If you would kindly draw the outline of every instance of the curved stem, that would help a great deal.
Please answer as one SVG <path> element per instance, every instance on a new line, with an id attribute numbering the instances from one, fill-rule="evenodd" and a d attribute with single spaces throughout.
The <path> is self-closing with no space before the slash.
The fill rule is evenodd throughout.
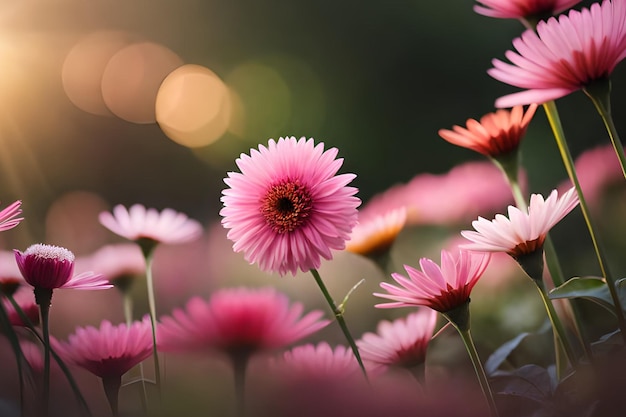
<path id="1" fill-rule="evenodd" d="M 607 283 L 611 297 L 615 307 L 618 324 L 623 339 L 626 344 L 626 322 L 620 300 L 616 288 L 615 281 L 607 267 L 605 258 L 598 239 L 595 233 L 595 228 L 593 225 L 589 209 L 583 194 L 574 166 L 573 159 L 569 150 L 556 106 L 553 100 L 543 105 L 554 134 L 562 159 L 569 177 L 576 189 L 579 198 L 581 210 L 583 214 L 594 248 L 601 272 Z"/>
<path id="2" fill-rule="evenodd" d="M 341 329 L 366 379 L 367 379 L 367 374 L 357 346 L 348 328 L 343 315 L 344 314 L 343 310 L 338 308 L 328 291 L 318 271 L 314 269 L 310 270 L 324 297 L 334 314 L 335 318 Z"/>
<path id="3" fill-rule="evenodd" d="M 18 374 L 20 402 L 20 407 L 21 415 L 24 415 L 25 411 L 24 384 L 24 371 L 23 364 L 26 362 L 17 335 L 10 322 L 9 317 L 5 309 L 2 297 L 0 295 L 0 333 L 5 334 L 8 338 L 15 356 Z"/>
<path id="4" fill-rule="evenodd" d="M 149 315 L 151 324 L 152 338 L 153 343 L 152 352 L 154 363 L 154 367 L 156 386 L 160 398 L 161 396 L 161 379 L 159 361 L 157 349 L 156 322 L 156 306 L 152 272 L 153 256 L 153 251 L 145 253 L 146 267 L 146 273 L 147 291 L 149 307 Z"/>
<path id="5" fill-rule="evenodd" d="M 498 412 L 497 407 L 486 375 L 475 346 L 469 329 L 462 330 L 455 325 L 463 341 L 470 358 L 479 382 L 481 388 L 489 407 L 490 411 L 492 417 L 498 417 Z"/>

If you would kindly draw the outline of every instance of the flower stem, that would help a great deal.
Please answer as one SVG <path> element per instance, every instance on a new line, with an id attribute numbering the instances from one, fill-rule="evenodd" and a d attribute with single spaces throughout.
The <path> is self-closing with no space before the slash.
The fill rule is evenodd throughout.
<path id="1" fill-rule="evenodd" d="M 131 326 L 133 319 L 133 303 L 132 294 L 128 289 L 122 290 L 124 316 L 127 326 Z M 147 390 L 145 380 L 143 362 L 140 362 L 138 366 L 139 368 L 141 382 L 139 386 L 139 395 L 143 412 L 147 416 Z"/>
<path id="2" fill-rule="evenodd" d="M 233 365 L 236 407 L 238 417 L 243 417 L 245 414 L 245 379 L 246 371 L 249 359 L 249 354 L 236 354 L 231 357 Z"/>
<path id="3" fill-rule="evenodd" d="M 605 257 L 595 232 L 595 228 L 592 222 L 591 215 L 582 191 L 574 166 L 573 160 L 567 144 L 556 105 L 553 100 L 543 105 L 554 135 L 564 164 L 569 177 L 576 189 L 579 198 L 581 210 L 588 228 L 602 275 L 606 280 L 613 303 L 615 307 L 618 324 L 623 339 L 626 344 L 626 322 L 620 300 L 617 291 L 615 281 L 607 267 Z"/>
<path id="4" fill-rule="evenodd" d="M 327 289 L 319 273 L 315 268 L 310 270 L 323 295 L 334 314 L 335 318 L 341 329 L 366 379 L 368 378 L 366 370 L 363 363 L 357 346 L 348 328 L 344 318 L 344 310 L 337 307 L 333 299 Z"/>
<path id="5" fill-rule="evenodd" d="M 152 338 L 152 352 L 154 363 L 154 368 L 156 385 L 159 398 L 161 398 L 161 379 L 159 361 L 157 349 L 156 322 L 156 309 L 155 296 L 152 271 L 153 257 L 153 251 L 144 252 L 146 263 L 146 272 L 147 292 L 149 307 L 149 315 L 151 324 Z"/>
<path id="6" fill-rule="evenodd" d="M 119 392 L 121 385 L 121 377 L 117 376 L 108 377 L 102 378 L 103 387 L 108 401 L 111 408 L 112 414 L 114 417 L 118 417 L 118 404 Z"/>
<path id="7" fill-rule="evenodd" d="M 490 411 L 492 417 L 498 417 L 498 412 L 494 398 L 486 375 L 471 335 L 470 329 L 461 330 L 460 328 L 453 324 L 457 329 L 463 341 L 469 355 L 481 388 L 489 407 Z"/>
<path id="8" fill-rule="evenodd" d="M 3 302 L 2 296 L 0 296 L 0 333 L 6 335 L 10 343 L 16 359 L 18 375 L 20 398 L 20 407 L 21 415 L 24 415 L 25 411 L 24 384 L 24 370 L 23 366 L 25 362 L 23 353 L 17 336 L 11 324 Z"/>
<path id="9" fill-rule="evenodd" d="M 37 287 L 34 291 L 36 302 L 40 310 L 42 330 L 44 350 L 43 388 L 42 399 L 42 412 L 45 417 L 49 414 L 50 386 L 50 347 L 49 324 L 49 311 L 51 303 L 52 293 L 52 289 L 42 288 Z"/>
<path id="10" fill-rule="evenodd" d="M 624 176 L 626 179 L 626 157 L 623 146 L 620 139 L 611 114 L 610 97 L 611 84 L 609 79 L 598 80 L 583 89 L 586 94 L 592 101 L 602 119 L 610 139 L 619 161 Z"/>

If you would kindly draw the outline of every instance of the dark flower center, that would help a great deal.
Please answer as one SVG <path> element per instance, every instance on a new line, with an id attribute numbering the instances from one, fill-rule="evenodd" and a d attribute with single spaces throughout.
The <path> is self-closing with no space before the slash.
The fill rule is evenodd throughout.
<path id="1" fill-rule="evenodd" d="M 274 232 L 281 234 L 294 231 L 305 223 L 311 214 L 313 200 L 308 189 L 297 180 L 293 181 L 285 181 L 271 186 L 262 200 L 261 210 L 266 222 Z"/>

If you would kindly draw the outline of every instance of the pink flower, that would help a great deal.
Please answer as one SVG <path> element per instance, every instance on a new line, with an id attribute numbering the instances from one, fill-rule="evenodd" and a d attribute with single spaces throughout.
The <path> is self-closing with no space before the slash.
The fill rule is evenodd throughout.
<path id="1" fill-rule="evenodd" d="M 77 259 L 75 269 L 83 271 L 86 270 L 97 270 L 110 282 L 118 288 L 125 289 L 134 282 L 136 277 L 145 275 L 146 269 L 146 263 L 140 249 L 136 244 L 130 243 L 122 243 L 103 246 L 88 257 Z"/>
<path id="2" fill-rule="evenodd" d="M 29 320 L 31 324 L 35 326 L 39 324 L 39 308 L 33 299 L 32 291 L 28 291 L 24 286 L 21 290 L 16 292 L 13 296 L 16 303 Z M 28 325 L 24 321 L 21 316 L 10 301 L 1 296 L 1 303 L 2 301 L 9 318 L 9 322 L 14 326 L 20 326 L 25 327 Z"/>
<path id="3" fill-rule="evenodd" d="M 114 233 L 127 239 L 135 241 L 142 239 L 147 239 L 157 242 L 169 244 L 178 244 L 191 241 L 199 237 L 203 231 L 200 223 L 191 219 L 186 215 L 167 208 L 160 212 L 153 208 L 147 209 L 142 205 L 136 204 L 127 209 L 121 205 L 114 206 L 112 213 L 103 211 L 99 216 L 100 223 Z"/>
<path id="4" fill-rule="evenodd" d="M 626 3 L 622 0 L 615 1 L 605 0 L 601 3 L 594 3 L 590 9 L 584 8 L 580 11 L 572 10 L 566 15 L 561 15 L 558 19 L 554 17 L 538 23 L 536 31 L 528 30 L 512 42 L 517 52 L 509 51 L 505 54 L 512 64 L 495 59 L 492 62 L 494 67 L 487 71 L 495 79 L 526 90 L 499 98 L 495 102 L 496 107 L 511 107 L 515 105 L 535 103 L 541 104 L 562 97 L 587 86 L 594 81 L 608 78 L 619 62 L 626 57 Z"/>
<path id="5" fill-rule="evenodd" d="M 294 276 L 298 269 L 305 271 L 320 268 L 321 258 L 332 259 L 331 249 L 341 250 L 345 248 L 345 243 L 357 221 L 357 211 L 360 201 L 355 195 L 358 189 L 346 186 L 355 178 L 354 174 L 336 175 L 344 160 L 336 158 L 338 151 L 335 147 L 324 151 L 322 142 L 315 146 L 312 139 L 289 137 L 276 140 L 270 139 L 267 147 L 260 145 L 258 149 L 251 149 L 250 156 L 243 154 L 235 161 L 241 172 L 229 172 L 224 181 L 229 187 L 223 191 L 221 200 L 224 206 L 220 212 L 223 226 L 229 230 L 227 237 L 234 242 L 233 249 L 237 252 L 244 252 L 245 258 L 249 263 L 257 263 L 262 270 L 283 275 L 290 271 Z"/>
<path id="6" fill-rule="evenodd" d="M 162 317 L 158 330 L 158 347 L 164 351 L 216 350 L 231 355 L 250 354 L 269 349 L 281 348 L 297 341 L 325 327 L 330 321 L 321 319 L 323 314 L 320 310 L 313 311 L 303 316 L 304 306 L 300 303 L 290 304 L 288 297 L 272 288 L 252 289 L 247 288 L 221 289 L 214 293 L 208 302 L 198 297 L 192 298 L 187 304 L 185 310 L 175 309 L 171 316 Z"/>
<path id="7" fill-rule="evenodd" d="M 496 18 L 524 19 L 529 18 L 540 18 L 549 16 L 553 14 L 557 14 L 571 7 L 580 2 L 580 0 L 477 0 L 481 5 L 474 5 L 474 11 L 479 14 Z"/>
<path id="8" fill-rule="evenodd" d="M 500 213 L 491 221 L 481 217 L 471 223 L 476 231 L 462 231 L 461 235 L 472 242 L 461 246 L 462 248 L 475 251 L 492 252 L 505 252 L 515 258 L 532 253 L 542 248 L 546 236 L 550 229 L 578 205 L 579 201 L 575 189 L 571 188 L 559 198 L 556 190 L 552 191 L 548 198 L 544 200 L 543 196 L 536 194 L 531 195 L 528 211 L 525 212 L 513 206 L 508 207 L 508 218 Z"/>
<path id="9" fill-rule="evenodd" d="M 441 267 L 431 260 L 427 258 L 420 259 L 421 272 L 405 264 L 405 269 L 408 274 L 409 278 L 394 272 L 391 277 L 401 286 L 394 285 L 384 282 L 379 286 L 389 293 L 374 293 L 375 296 L 392 300 L 394 302 L 375 305 L 379 308 L 389 308 L 419 306 L 426 306 L 442 313 L 446 313 L 468 302 L 472 289 L 488 265 L 490 258 L 488 253 L 473 252 L 460 250 L 457 255 L 442 249 L 441 254 Z"/>
<path id="10" fill-rule="evenodd" d="M 333 348 L 326 342 L 321 342 L 316 345 L 310 344 L 295 347 L 290 350 L 283 353 L 282 360 L 274 362 L 275 367 L 280 371 L 293 377 L 328 379 L 333 379 L 353 377 L 361 377 L 361 370 L 350 348 L 340 345 Z"/>
<path id="11" fill-rule="evenodd" d="M 528 126 L 534 115 L 537 108 L 537 104 L 531 104 L 525 114 L 522 106 L 515 106 L 511 111 L 502 109 L 485 115 L 478 121 L 474 119 L 467 119 L 466 128 L 455 125 L 452 130 L 442 129 L 438 132 L 441 137 L 450 143 L 476 151 L 488 157 L 496 157 L 509 154 L 517 150 L 526 132 Z"/>
<path id="12" fill-rule="evenodd" d="M 398 319 L 391 322 L 382 320 L 377 327 L 377 334 L 371 333 L 365 333 L 357 343 L 362 356 L 363 360 L 386 366 L 397 366 L 410 368 L 424 363 L 428 346 L 433 334 L 437 319 L 437 312 L 432 309 L 421 308 L 416 312 L 411 313 L 405 318 Z"/>
<path id="13" fill-rule="evenodd" d="M 378 255 L 387 251 L 393 244 L 397 236 L 404 227 L 407 215 L 405 206 L 384 212 L 377 213 L 365 210 L 361 211 L 359 217 L 359 222 L 353 229 L 350 240 L 346 244 L 346 250 L 350 252 L 365 255 Z"/>
<path id="14" fill-rule="evenodd" d="M 72 252 L 64 248 L 56 246 L 43 244 L 33 244 L 22 253 L 18 250 L 14 250 L 15 257 L 19 270 L 27 283 L 36 288 L 51 290 L 57 288 L 88 289 L 106 289 L 112 287 L 102 275 L 91 272 L 85 272 L 77 275 L 73 275 L 75 257 Z"/>
<path id="15" fill-rule="evenodd" d="M 4 209 L 0 211 L 0 231 L 5 231 L 13 228 L 17 226 L 23 219 L 24 217 L 14 218 L 22 213 L 21 206 L 22 202 L 19 200 L 13 203 Z"/>
<path id="16" fill-rule="evenodd" d="M 150 322 L 147 317 L 140 321 L 135 321 L 129 327 L 125 324 L 114 325 L 104 319 L 99 328 L 91 327 L 77 328 L 74 334 L 70 335 L 67 342 L 61 342 L 57 344 L 59 352 L 64 358 L 101 378 L 120 377 L 140 362 L 149 357 L 152 352 L 152 339 Z"/>

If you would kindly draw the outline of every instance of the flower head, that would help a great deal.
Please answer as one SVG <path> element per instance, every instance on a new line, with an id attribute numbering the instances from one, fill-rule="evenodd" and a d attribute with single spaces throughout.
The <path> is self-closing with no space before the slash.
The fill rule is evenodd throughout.
<path id="1" fill-rule="evenodd" d="M 243 154 L 235 161 L 241 172 L 229 172 L 224 181 L 229 187 L 223 191 L 221 200 L 224 206 L 220 212 L 223 226 L 229 230 L 227 237 L 234 242 L 233 249 L 237 252 L 243 251 L 247 262 L 257 263 L 261 269 L 270 272 L 277 272 L 282 275 L 319 268 L 322 259 L 332 259 L 331 249 L 344 250 L 345 243 L 357 221 L 357 211 L 360 201 L 355 195 L 358 189 L 346 186 L 355 178 L 354 174 L 336 175 L 344 160 L 336 158 L 338 151 L 335 147 L 324 151 L 322 143 L 315 145 L 312 139 L 290 137 L 277 140 L 270 139 L 267 147 L 260 145 L 258 149 L 251 149 L 250 156 Z"/>
<path id="2" fill-rule="evenodd" d="M 21 206 L 22 202 L 19 200 L 8 206 L 4 209 L 0 211 L 0 231 L 5 231 L 13 228 L 19 224 L 23 219 L 23 217 L 15 218 L 22 213 Z"/>
<path id="3" fill-rule="evenodd" d="M 350 239 L 346 244 L 346 250 L 353 253 L 375 256 L 385 252 L 389 249 L 394 242 L 397 236 L 405 225 L 407 216 L 405 207 L 401 207 L 382 213 L 377 213 L 362 211 L 359 216 L 359 222 L 354 228 Z"/>
<path id="4" fill-rule="evenodd" d="M 476 0 L 482 5 L 475 5 L 473 10 L 477 13 L 485 16 L 497 18 L 522 19 L 547 17 L 554 14 L 557 14 L 573 6 L 582 0 Z"/>
<path id="5" fill-rule="evenodd" d="M 121 205 L 115 206 L 112 212 L 102 212 L 99 216 L 100 223 L 114 233 L 133 241 L 147 239 L 157 242 L 169 244 L 179 244 L 194 240 L 202 234 L 202 227 L 200 223 L 191 219 L 187 215 L 168 208 L 160 212 L 153 208 L 146 209 L 143 205 L 135 204 L 128 209 Z"/>
<path id="6" fill-rule="evenodd" d="M 33 244 L 23 252 L 14 249 L 15 258 L 19 269 L 26 282 L 37 289 L 38 288 L 51 290 L 57 288 L 90 289 L 104 289 L 112 287 L 102 275 L 91 272 L 85 272 L 77 275 L 73 275 L 75 257 L 73 253 L 67 249 L 57 246 L 42 244 Z"/>
<path id="7" fill-rule="evenodd" d="M 295 347 L 283 354 L 282 360 L 274 363 L 277 368 L 295 377 L 332 379 L 345 378 L 353 376 L 360 376 L 361 370 L 350 348 L 340 345 L 333 348 L 326 342 L 321 342 L 316 345 L 308 344 Z"/>
<path id="8" fill-rule="evenodd" d="M 437 318 L 436 310 L 422 308 L 404 318 L 398 319 L 391 322 L 385 320 L 380 322 L 377 327 L 377 333 L 365 333 L 357 343 L 362 356 L 363 360 L 386 366 L 412 367 L 424 363 L 428 346 L 433 334 Z"/>
<path id="9" fill-rule="evenodd" d="M 489 157 L 496 157 L 509 154 L 517 150 L 531 120 L 537 108 L 537 104 L 531 104 L 525 114 L 522 106 L 515 106 L 511 111 L 502 109 L 485 115 L 478 121 L 474 119 L 467 119 L 466 128 L 457 125 L 453 126 L 453 130 L 442 129 L 438 132 L 441 137 L 450 143 L 473 150 Z"/>
<path id="10" fill-rule="evenodd" d="M 542 195 L 536 194 L 531 195 L 528 211 L 525 212 L 513 206 L 508 207 L 508 218 L 500 213 L 491 221 L 481 217 L 471 223 L 476 231 L 462 231 L 461 235 L 472 242 L 460 246 L 465 249 L 488 252 L 505 252 L 515 258 L 530 254 L 542 248 L 546 236 L 550 229 L 578 205 L 578 199 L 575 188 L 571 188 L 559 198 L 557 191 L 553 190 L 545 201 Z"/>
<path id="11" fill-rule="evenodd" d="M 103 321 L 98 329 L 92 326 L 77 328 L 75 332 L 69 336 L 67 342 L 58 342 L 59 353 L 65 358 L 77 365 L 102 378 L 113 377 L 120 377 L 136 365 L 152 354 L 152 340 L 150 322 L 146 316 L 142 321 L 135 321 L 129 326 L 125 324 L 114 325 L 107 321 Z"/>
<path id="12" fill-rule="evenodd" d="M 626 3 L 620 0 L 616 1 L 605 0 L 601 3 L 594 3 L 589 9 L 573 10 L 566 15 L 539 22 L 535 31 L 529 29 L 512 42 L 517 52 L 509 51 L 505 54 L 511 64 L 496 59 L 492 60 L 493 66 L 488 72 L 494 79 L 527 90 L 502 97 L 496 100 L 496 107 L 511 107 L 515 105 L 535 103 L 542 104 L 569 94 L 590 85 L 593 81 L 607 79 L 619 62 L 626 57 Z"/>
<path id="13" fill-rule="evenodd" d="M 88 257 L 84 258 L 78 258 L 76 264 L 76 270 L 97 270 L 110 282 L 120 290 L 125 291 L 131 287 L 136 277 L 145 275 L 146 269 L 146 263 L 139 247 L 132 243 L 122 243 L 103 246 Z"/>
<path id="14" fill-rule="evenodd" d="M 214 293 L 208 302 L 198 297 L 192 298 L 187 304 L 185 309 L 175 309 L 171 316 L 162 317 L 158 332 L 158 345 L 161 350 L 169 351 L 217 350 L 229 355 L 250 354 L 264 350 L 283 347 L 299 340 L 326 326 L 330 321 L 321 319 L 324 313 L 317 310 L 303 316 L 304 306 L 300 303 L 290 303 L 287 297 L 272 288 L 253 289 L 239 288 L 220 290 Z"/>
<path id="15" fill-rule="evenodd" d="M 409 278 L 394 272 L 391 277 L 401 286 L 394 285 L 384 282 L 379 285 L 389 293 L 374 293 L 375 296 L 391 300 L 394 302 L 375 305 L 379 308 L 389 308 L 419 306 L 426 306 L 442 313 L 447 313 L 467 303 L 472 289 L 488 265 L 490 258 L 489 253 L 472 252 L 463 250 L 459 250 L 457 255 L 442 249 L 441 254 L 441 267 L 427 257 L 419 260 L 421 271 L 406 265 L 405 269 Z"/>

